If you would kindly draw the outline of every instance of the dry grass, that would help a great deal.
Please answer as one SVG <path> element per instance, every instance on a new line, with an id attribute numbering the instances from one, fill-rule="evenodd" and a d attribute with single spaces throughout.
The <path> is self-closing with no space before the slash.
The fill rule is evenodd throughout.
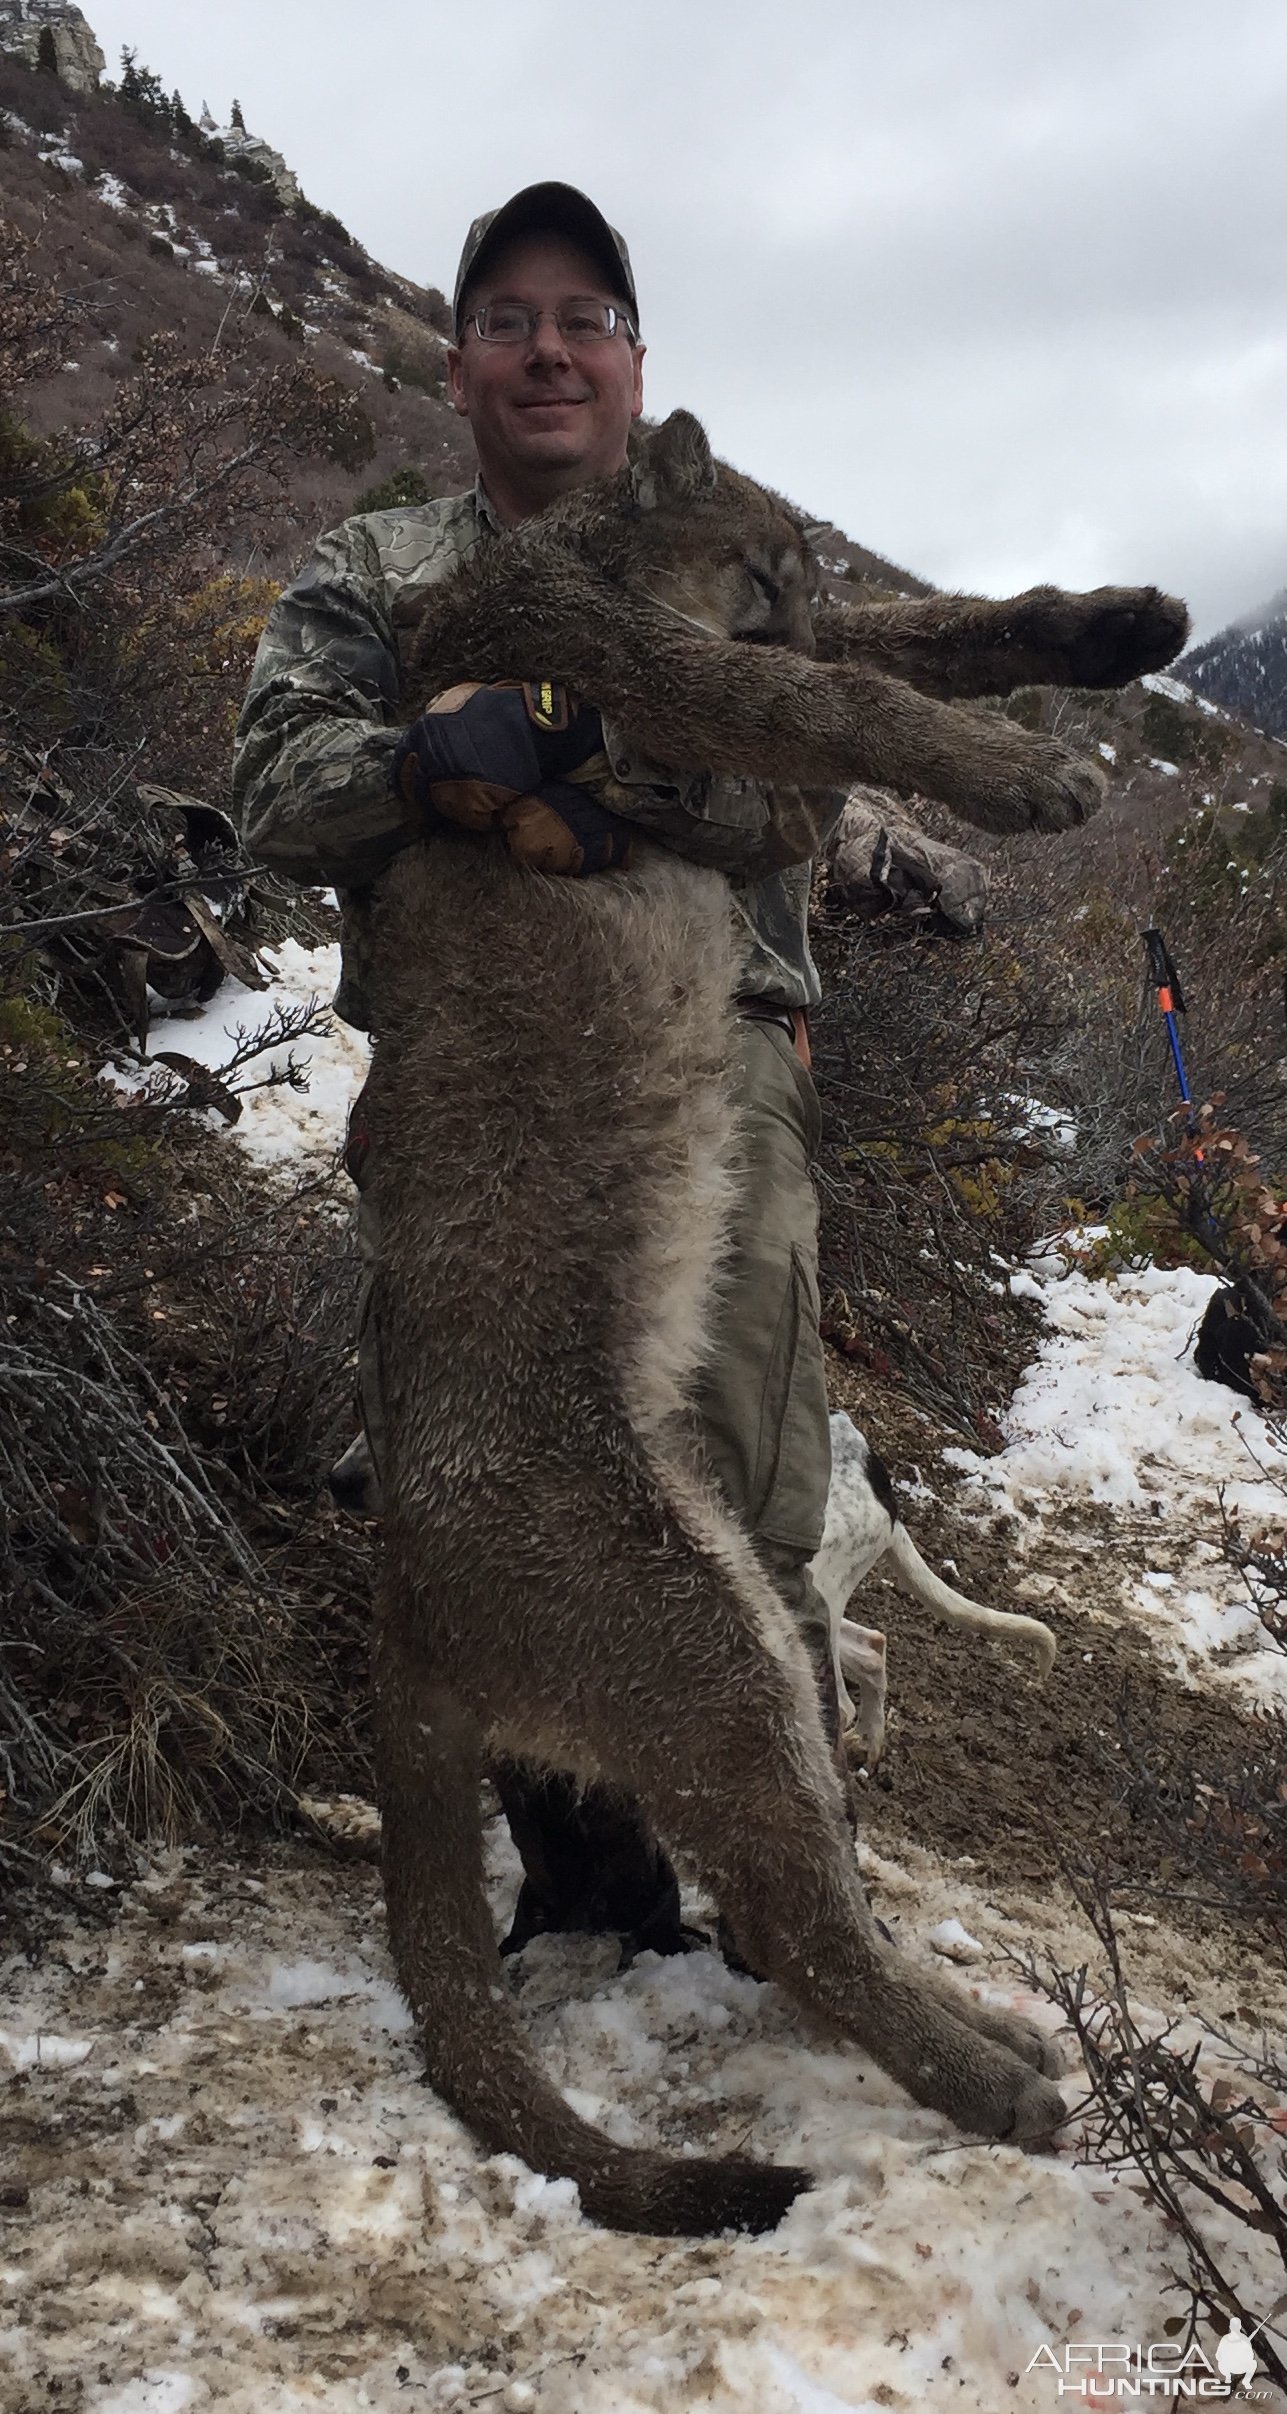
<path id="1" fill-rule="evenodd" d="M 16 1870 L 22 1847 L 100 1859 L 128 1836 L 188 1833 L 281 1817 L 301 1784 L 328 1789 L 367 1781 L 361 1730 L 369 1569 L 363 1537 L 345 1532 L 318 1487 L 352 1423 L 351 1335 L 356 1280 L 344 1201 L 327 1180 L 288 1194 L 259 1180 L 238 1153 L 182 1117 L 147 1105 L 110 1109 L 84 1066 L 85 1047 L 46 1019 L 42 1034 L 0 1055 L 6 1141 L 0 1164 L 6 1319 L 0 1350 L 0 1578 L 9 1607 L 0 1666 L 0 1830 Z"/>

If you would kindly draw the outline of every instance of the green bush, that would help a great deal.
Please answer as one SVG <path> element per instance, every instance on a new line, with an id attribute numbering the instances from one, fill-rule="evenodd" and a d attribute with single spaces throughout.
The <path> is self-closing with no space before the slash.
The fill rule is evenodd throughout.
<path id="1" fill-rule="evenodd" d="M 1197 712 L 1189 711 L 1167 695 L 1149 694 L 1140 729 L 1146 750 L 1156 757 L 1179 764 L 1190 764 L 1211 772 L 1218 771 L 1236 749 L 1237 739 L 1227 727 Z"/>
<path id="2" fill-rule="evenodd" d="M 413 466 L 406 466 L 393 472 L 382 481 L 366 489 L 356 498 L 353 506 L 355 513 L 363 514 L 401 507 L 422 505 L 431 499 L 431 490 L 421 471 Z"/>

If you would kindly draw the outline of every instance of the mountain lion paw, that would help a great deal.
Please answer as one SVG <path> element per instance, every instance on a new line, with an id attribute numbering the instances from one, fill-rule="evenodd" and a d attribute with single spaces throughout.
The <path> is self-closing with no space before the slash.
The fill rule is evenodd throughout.
<path id="1" fill-rule="evenodd" d="M 1067 2119 L 1067 2108 L 1058 2087 L 1030 2061 L 1031 2039 L 1024 2053 L 1015 2053 L 1000 2037 L 984 2035 L 972 2024 L 956 2034 L 929 2084 L 914 2087 L 920 2101 L 935 2105 L 966 2131 L 982 2136 L 1027 2143 L 1047 2139 Z M 966 2013 L 977 2013 L 980 2007 L 969 2005 Z M 931 2078 L 927 2065 L 922 2077 Z"/>
<path id="2" fill-rule="evenodd" d="M 1068 2117 L 1068 2109 L 1059 2090 L 1045 2078 L 1033 2075 L 1017 2092 L 1014 2100 L 1012 2126 L 996 2133 L 1013 2142 L 1034 2146 L 1048 2142 Z"/>
<path id="3" fill-rule="evenodd" d="M 1081 825 L 1098 811 L 1106 794 L 1105 776 L 1097 765 L 1056 745 L 1051 749 L 1044 769 L 1024 779 L 1023 786 L 1030 826 L 1035 830 L 1053 834 Z"/>
<path id="4" fill-rule="evenodd" d="M 774 2230 L 797 2197 L 815 2185 L 811 2172 L 796 2166 L 766 2164 L 741 2155 L 686 2162 L 678 2158 L 633 2153 L 621 2170 L 606 2168 L 601 2177 L 589 2173 L 580 2181 L 583 2212 L 606 2226 L 645 2234 L 677 2236 L 711 2236 L 732 2230 L 756 2236 Z"/>
<path id="5" fill-rule="evenodd" d="M 1003 2007 L 993 2007 L 975 2003 L 971 2008 L 971 2024 L 994 2041 L 1001 2044 L 1036 2072 L 1049 2079 L 1056 2079 L 1063 2073 L 1064 2055 L 1056 2040 L 1034 2022 L 1022 2015 Z"/>
<path id="6" fill-rule="evenodd" d="M 1113 687 L 1163 667 L 1179 652 L 1189 632 L 1189 615 L 1183 602 L 1152 587 L 1138 589 L 1105 587 L 1078 599 L 1082 625 L 1070 633 L 1067 662 L 1067 683 L 1085 687 Z"/>

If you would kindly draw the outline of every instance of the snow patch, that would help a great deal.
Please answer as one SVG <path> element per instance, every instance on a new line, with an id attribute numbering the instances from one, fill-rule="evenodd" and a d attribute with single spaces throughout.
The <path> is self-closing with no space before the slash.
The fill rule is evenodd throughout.
<path id="1" fill-rule="evenodd" d="M 306 1072 L 308 1087 L 302 1094 L 286 1088 L 254 1089 L 244 1094 L 242 1115 L 231 1135 L 259 1164 L 285 1170 L 335 1153 L 343 1141 L 348 1110 L 370 1067 L 369 1040 L 330 1014 L 320 1034 L 267 1052 L 250 1066 L 246 1077 L 257 1082 L 292 1056 Z M 149 1037 L 154 1052 L 176 1049 L 214 1071 L 229 1061 L 241 1035 L 262 1027 L 273 1006 L 308 1006 L 331 998 L 339 978 L 340 952 L 336 945 L 309 949 L 290 939 L 261 952 L 261 962 L 272 977 L 270 989 L 259 993 L 230 978 L 194 1020 L 157 1018 Z M 121 1066 L 112 1075 L 120 1088 L 136 1089 L 144 1076 L 138 1068 Z"/>
<path id="2" fill-rule="evenodd" d="M 1181 1674 L 1220 1673 L 1263 1700 L 1287 1702 L 1287 1657 L 1270 1651 L 1237 1573 L 1223 1558 L 1218 1494 L 1223 1486 L 1229 1516 L 1280 1531 L 1287 1522 L 1287 1451 L 1247 1401 L 1198 1375 L 1191 1356 L 1196 1330 L 1219 1281 L 1190 1269 L 1128 1271 L 1094 1280 L 1076 1266 L 1071 1246 L 1036 1254 L 1017 1279 L 1031 1282 L 1041 1298 L 1049 1330 L 1004 1419 L 1005 1448 L 992 1460 L 953 1446 L 942 1455 L 966 1473 L 990 1505 L 1016 1518 L 1035 1554 L 1043 1523 L 1056 1509 L 1078 1501 L 1157 1516 L 1159 1536 L 1180 1516 L 1207 1526 L 1212 1538 L 1196 1584 L 1191 1552 L 1183 1591 L 1165 1569 L 1149 1566 L 1135 1578 L 1121 1569 L 1130 1607 L 1145 1619 Z"/>
<path id="3" fill-rule="evenodd" d="M 19 2071 L 38 2069 L 52 2070 L 72 2068 L 87 2059 L 94 2050 L 93 2041 L 37 2030 L 27 2033 L 0 2026 L 0 2054 L 6 2056 L 13 2069 Z"/>

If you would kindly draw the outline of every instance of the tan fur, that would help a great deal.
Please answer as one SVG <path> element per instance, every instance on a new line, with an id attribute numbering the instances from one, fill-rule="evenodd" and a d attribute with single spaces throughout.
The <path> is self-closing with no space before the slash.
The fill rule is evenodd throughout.
<path id="1" fill-rule="evenodd" d="M 656 761 L 686 769 L 832 789 L 859 780 L 939 798 L 984 829 L 1062 831 L 1097 811 L 1105 790 L 1101 768 L 1003 717 L 936 701 L 940 696 L 1000 693 L 1033 678 L 1108 685 L 1164 664 L 1181 646 L 1189 623 L 1183 605 L 1152 590 L 1105 589 L 1080 597 L 1044 587 L 1007 602 L 938 596 L 854 607 L 814 604 L 815 574 L 796 520 L 776 498 L 712 459 L 699 423 L 679 411 L 665 424 L 666 468 L 658 474 L 655 447 L 617 478 L 573 496 L 480 554 L 465 576 L 431 593 L 410 658 L 412 697 L 466 678 L 510 677 L 518 659 L 579 686 Z M 813 851 L 808 831 L 793 834 L 795 860 Z"/>
<path id="2" fill-rule="evenodd" d="M 687 1404 L 725 1231 L 731 1134 L 727 1072 L 738 961 L 724 880 L 641 841 L 629 871 L 567 882 L 517 869 L 499 841 L 447 834 L 402 853 L 377 885 L 373 964 L 378 1044 L 368 1098 L 383 1254 L 374 1292 L 387 1420 L 385 1567 L 377 1616 L 375 1710 L 390 1937 L 435 2084 L 486 2145 L 577 2181 L 589 2215 L 622 2228 L 682 2232 L 771 2226 L 808 2176 L 737 2157 L 692 2161 L 620 2146 L 577 2117 L 543 2075 L 514 2013 L 496 1951 L 482 1883 L 477 1781 L 491 1755 L 516 1756 L 619 1784 L 640 1798 L 664 1838 L 696 1863 L 752 1963 L 870 2051 L 918 2099 L 988 2137 L 1042 2137 L 1064 2116 L 1048 2046 L 1026 2022 L 983 2006 L 885 1946 L 862 1893 L 806 1653 L 745 1536 L 701 1475 Z M 697 423 L 677 413 L 624 474 L 493 546 L 431 598 L 412 662 L 410 702 L 462 676 L 558 676 L 572 680 L 662 759 L 818 784 L 864 773 L 924 782 L 927 750 L 960 751 L 957 717 L 881 675 L 807 660 L 812 569 L 797 527 L 774 499 L 713 464 Z M 940 785 L 1000 815 L 1058 825 L 1094 803 L 1095 778 L 1050 745 L 999 721 L 981 730 L 966 770 Z"/>

